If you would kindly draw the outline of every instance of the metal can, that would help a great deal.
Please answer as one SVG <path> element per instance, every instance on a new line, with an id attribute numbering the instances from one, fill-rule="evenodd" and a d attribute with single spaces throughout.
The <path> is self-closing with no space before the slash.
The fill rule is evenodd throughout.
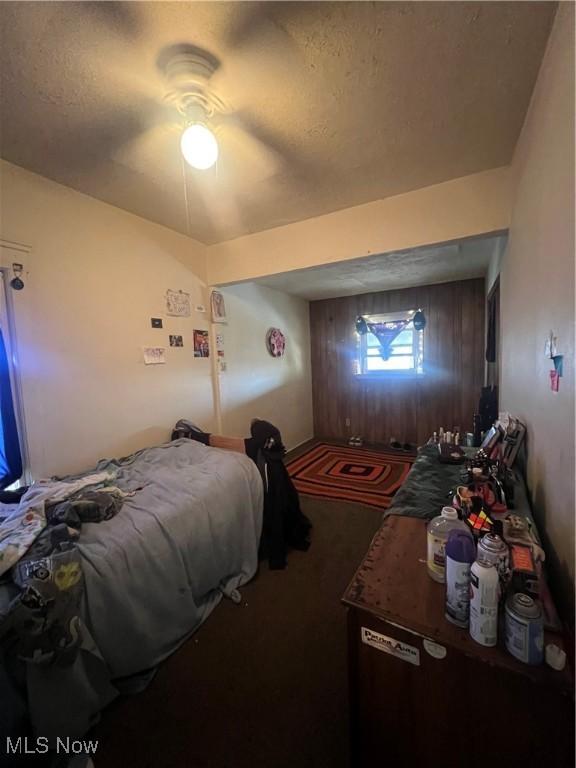
<path id="1" fill-rule="evenodd" d="M 509 653 L 522 662 L 531 665 L 537 665 L 543 663 L 543 655 L 544 643 L 542 611 L 538 603 L 529 596 L 523 593 L 511 594 L 507 601 L 505 611 L 505 644 Z"/>
<path id="2" fill-rule="evenodd" d="M 496 566 L 499 575 L 501 579 L 506 579 L 509 571 L 509 551 L 508 547 L 504 541 L 498 534 L 488 533 L 482 537 L 478 543 L 478 557 Z"/>
<path id="3" fill-rule="evenodd" d="M 470 637 L 483 646 L 495 646 L 497 642 L 497 634 L 499 591 L 499 577 L 495 565 L 479 558 L 472 566 L 470 573 L 470 585 L 471 591 L 469 624 Z"/>

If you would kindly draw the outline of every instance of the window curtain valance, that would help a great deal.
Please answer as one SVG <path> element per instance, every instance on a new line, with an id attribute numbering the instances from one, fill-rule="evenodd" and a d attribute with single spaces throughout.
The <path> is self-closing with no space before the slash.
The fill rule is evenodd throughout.
<path id="1" fill-rule="evenodd" d="M 409 324 L 413 323 L 416 330 L 423 330 L 426 324 L 426 320 L 423 312 L 420 308 L 413 316 L 410 314 L 404 319 L 385 321 L 387 322 L 372 322 L 366 319 L 362 316 L 358 316 L 356 320 L 356 330 L 360 335 L 364 335 L 370 332 L 376 337 L 380 345 L 380 354 L 383 360 L 388 360 L 391 355 L 391 347 L 394 341 L 399 335 Z"/>

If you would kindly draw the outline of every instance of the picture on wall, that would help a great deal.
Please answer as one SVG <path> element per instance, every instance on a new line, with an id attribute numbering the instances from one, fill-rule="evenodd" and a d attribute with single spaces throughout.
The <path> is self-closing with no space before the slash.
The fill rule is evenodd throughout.
<path id="1" fill-rule="evenodd" d="M 166 292 L 166 312 L 168 316 L 189 317 L 191 314 L 190 294 L 180 290 L 179 291 L 168 289 Z"/>
<path id="2" fill-rule="evenodd" d="M 170 334 L 169 337 L 170 346 L 173 347 L 183 347 L 183 339 L 182 335 L 174 335 Z"/>
<path id="3" fill-rule="evenodd" d="M 144 364 L 149 365 L 166 364 L 165 349 L 162 347 L 143 347 Z"/>
<path id="4" fill-rule="evenodd" d="M 194 346 L 194 357 L 205 358 L 209 358 L 209 335 L 207 330 L 193 330 Z"/>
<path id="5" fill-rule="evenodd" d="M 266 346 L 270 355 L 273 357 L 281 357 L 285 354 L 286 339 L 282 331 L 277 328 L 271 328 L 267 331 L 266 338 Z"/>
<path id="6" fill-rule="evenodd" d="M 217 323 L 226 323 L 227 321 L 225 304 L 223 295 L 218 291 L 212 291 L 210 299 L 211 305 L 212 322 Z"/>

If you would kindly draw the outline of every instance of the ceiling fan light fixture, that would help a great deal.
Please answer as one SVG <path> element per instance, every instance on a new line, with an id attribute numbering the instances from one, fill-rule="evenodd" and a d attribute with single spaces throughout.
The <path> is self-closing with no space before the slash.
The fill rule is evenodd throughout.
<path id="1" fill-rule="evenodd" d="M 202 123 L 197 122 L 187 126 L 182 135 L 180 144 L 183 157 L 190 166 L 199 170 L 206 170 L 212 167 L 216 162 L 218 158 L 219 152 L 218 142 L 212 130 Z"/>

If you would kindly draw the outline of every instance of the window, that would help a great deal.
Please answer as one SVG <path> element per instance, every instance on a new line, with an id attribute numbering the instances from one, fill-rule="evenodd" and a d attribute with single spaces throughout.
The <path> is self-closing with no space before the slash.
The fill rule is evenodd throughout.
<path id="1" fill-rule="evenodd" d="M 365 316 L 368 325 L 373 324 L 380 324 L 393 330 L 396 324 L 399 331 L 397 335 L 389 345 L 390 353 L 388 360 L 382 357 L 382 347 L 378 338 L 370 331 L 363 335 L 358 334 L 357 374 L 374 376 L 392 374 L 419 375 L 423 374 L 423 336 L 424 332 L 415 330 L 411 322 L 402 329 L 398 324 L 413 316 L 416 310 L 404 312 Z"/>
<path id="2" fill-rule="evenodd" d="M 0 420 L 0 489 L 14 489 L 25 483 L 23 461 L 25 459 L 23 421 L 20 406 L 20 384 L 17 373 L 14 325 L 11 298 L 8 285 L 10 277 L 7 269 L 0 268 Z"/>

